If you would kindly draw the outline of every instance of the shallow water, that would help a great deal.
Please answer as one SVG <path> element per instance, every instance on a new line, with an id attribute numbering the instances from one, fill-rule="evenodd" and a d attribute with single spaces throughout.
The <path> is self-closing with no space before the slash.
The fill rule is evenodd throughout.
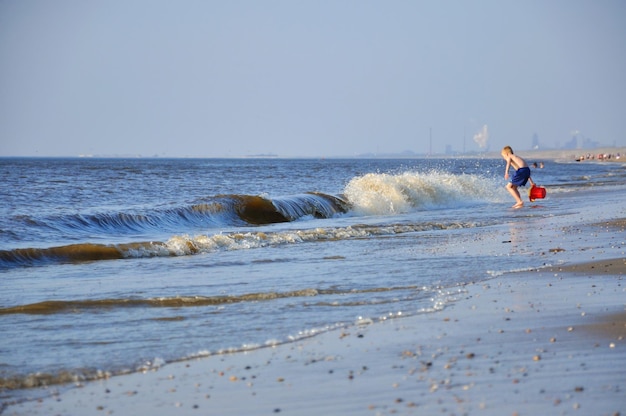
<path id="1" fill-rule="evenodd" d="M 238 350 L 291 340 L 350 323 L 433 311 L 444 307 L 462 294 L 464 283 L 489 279 L 504 272 L 528 267 L 530 256 L 537 256 L 536 268 L 553 260 L 540 254 L 550 249 L 549 233 L 584 220 L 623 217 L 624 165 L 612 163 L 545 163 L 545 169 L 532 170 L 534 180 L 548 189 L 548 197 L 516 211 L 509 208 L 514 201 L 504 189 L 503 161 L 490 159 L 346 160 L 221 159 L 217 160 L 79 159 L 0 159 L 0 172 L 4 180 L 0 193 L 0 333 L 0 387 L 5 401 L 18 396 L 21 388 L 44 383 L 95 378 L 162 365 L 166 362 L 230 350 Z M 583 239 L 572 243 L 572 247 L 584 244 Z"/>

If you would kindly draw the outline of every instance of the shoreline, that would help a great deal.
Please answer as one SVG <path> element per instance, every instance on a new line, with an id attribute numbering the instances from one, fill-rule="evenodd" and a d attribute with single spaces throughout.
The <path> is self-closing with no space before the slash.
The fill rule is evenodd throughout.
<path id="1" fill-rule="evenodd" d="M 625 411 L 623 367 L 614 364 L 626 362 L 625 257 L 503 275 L 488 281 L 468 285 L 455 295 L 459 300 L 441 311 L 339 329 L 294 342 L 247 352 L 218 355 L 166 365 L 157 370 L 86 383 L 61 393 L 52 393 L 51 397 L 7 406 L 3 415 L 110 415 L 119 414 L 192 415 L 216 412 L 223 415 L 270 414 L 308 415 L 323 412 L 333 415 L 358 414 L 476 414 L 485 415 L 576 414 L 619 415 Z"/>

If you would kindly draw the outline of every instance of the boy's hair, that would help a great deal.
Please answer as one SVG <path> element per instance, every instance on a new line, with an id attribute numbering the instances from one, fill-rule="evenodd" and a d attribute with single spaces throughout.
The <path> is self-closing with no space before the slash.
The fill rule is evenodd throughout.
<path id="1" fill-rule="evenodd" d="M 505 146 L 502 151 L 505 152 L 512 154 L 514 154 L 513 149 L 509 146 Z"/>

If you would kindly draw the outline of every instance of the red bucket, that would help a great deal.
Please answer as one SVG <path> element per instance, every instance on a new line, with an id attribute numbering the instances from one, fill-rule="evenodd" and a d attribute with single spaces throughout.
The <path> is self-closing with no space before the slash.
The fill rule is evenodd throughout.
<path id="1" fill-rule="evenodd" d="M 529 199 L 532 203 L 533 202 L 537 199 L 541 199 L 545 198 L 546 194 L 546 189 L 543 187 L 532 185 L 529 191 Z"/>

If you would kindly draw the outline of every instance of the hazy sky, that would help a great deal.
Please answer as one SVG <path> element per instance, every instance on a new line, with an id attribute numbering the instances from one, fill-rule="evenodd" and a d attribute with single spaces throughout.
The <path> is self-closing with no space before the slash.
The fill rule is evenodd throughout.
<path id="1" fill-rule="evenodd" d="M 562 146 L 575 135 L 607 145 L 626 146 L 626 0 L 435 0 L 429 1 L 299 0 L 181 0 L 0 0 L 0 156 L 117 155 L 224 157 L 266 153 L 288 156 L 329 156 L 410 151 L 443 153 L 449 145 L 453 151 L 480 151 L 474 136 L 494 151 L 509 143 L 515 149 L 530 149 L 535 132 L 544 147 Z"/>

